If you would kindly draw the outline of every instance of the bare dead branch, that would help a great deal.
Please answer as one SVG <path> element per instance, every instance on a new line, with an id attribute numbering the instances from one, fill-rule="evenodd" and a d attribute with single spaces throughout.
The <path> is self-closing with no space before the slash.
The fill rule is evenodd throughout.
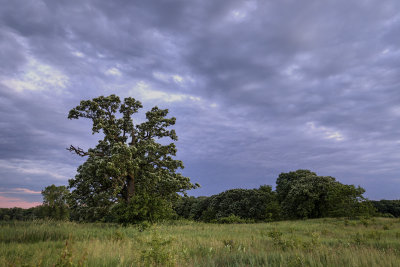
<path id="1" fill-rule="evenodd" d="M 73 152 L 82 157 L 90 155 L 89 154 L 89 153 L 85 151 L 81 148 L 77 147 L 76 149 L 73 145 L 70 145 L 70 147 L 65 149 L 71 152 Z"/>

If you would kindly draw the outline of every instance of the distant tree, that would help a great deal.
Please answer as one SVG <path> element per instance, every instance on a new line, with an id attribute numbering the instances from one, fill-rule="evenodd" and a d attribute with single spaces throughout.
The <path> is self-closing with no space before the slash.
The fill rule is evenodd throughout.
<path id="1" fill-rule="evenodd" d="M 209 207 L 215 214 L 216 219 L 229 216 L 234 215 L 244 219 L 252 219 L 260 221 L 276 219 L 279 210 L 271 210 L 271 207 L 277 208 L 276 194 L 272 190 L 272 186 L 261 186 L 260 189 L 236 189 L 228 190 L 217 195 L 213 196 Z"/>
<path id="2" fill-rule="evenodd" d="M 48 186 L 41 192 L 43 197 L 43 204 L 39 212 L 40 216 L 41 216 L 58 220 L 65 220 L 69 218 L 69 209 L 67 204 L 67 200 L 69 196 L 69 191 L 66 186 L 57 186 L 53 185 Z"/>
<path id="3" fill-rule="evenodd" d="M 348 216 L 367 215 L 374 211 L 363 196 L 365 189 L 351 185 L 344 185 L 337 181 L 334 177 L 326 176 L 317 176 L 316 173 L 306 170 L 298 170 L 294 172 L 282 173 L 278 176 L 276 190 L 282 210 L 283 216 L 287 218 L 310 218 Z"/>
<path id="4" fill-rule="evenodd" d="M 192 203 L 191 208 L 189 215 L 189 219 L 208 221 L 215 218 L 215 215 L 210 213 L 209 208 L 212 197 L 201 196 L 197 198 L 196 197 L 196 201 Z"/>
<path id="5" fill-rule="evenodd" d="M 1 208 L 0 211 L 0 219 L 3 220 L 7 221 L 10 220 L 24 220 L 24 209 L 16 207 L 12 208 Z"/>
<path id="6" fill-rule="evenodd" d="M 296 181 L 302 179 L 300 178 L 311 177 L 316 176 L 316 173 L 309 171 L 311 170 L 298 169 L 300 170 L 293 171 L 286 173 L 281 173 L 278 177 L 276 181 L 276 188 L 277 198 L 279 202 L 283 202 L 286 198 L 292 188 L 293 185 Z"/>
<path id="7" fill-rule="evenodd" d="M 205 221 L 207 222 L 219 220 L 227 217 L 234 216 L 242 219 L 246 219 L 258 221 L 264 221 L 275 220 L 279 218 L 279 204 L 276 199 L 276 195 L 271 186 L 261 186 L 257 189 L 232 189 L 210 197 L 200 197 L 196 198 L 192 197 L 183 197 L 175 206 L 176 213 L 180 216 L 191 219 Z"/>
<path id="8" fill-rule="evenodd" d="M 342 184 L 336 181 L 329 187 L 328 193 L 326 199 L 326 205 L 321 212 L 322 217 L 342 217 L 367 216 L 374 215 L 375 210 L 371 203 L 365 198 L 363 196 L 365 189 L 359 186 L 349 185 Z"/>
<path id="9" fill-rule="evenodd" d="M 192 213 L 191 213 L 195 204 L 200 201 L 199 198 L 198 198 L 191 196 L 185 196 L 178 198 L 174 203 L 173 208 L 177 215 L 183 218 L 189 219 L 193 219 Z M 199 217 L 198 215 L 197 219 L 201 217 L 202 210 Z M 208 197 L 203 197 L 206 198 Z"/>
<path id="10" fill-rule="evenodd" d="M 174 130 L 167 130 L 168 127 L 175 124 L 176 118 L 167 118 L 168 110 L 154 107 L 146 113 L 146 120 L 141 123 L 134 124 L 132 117 L 143 105 L 132 97 L 126 98 L 121 102 L 119 96 L 111 95 L 107 97 L 102 96 L 89 100 L 83 101 L 69 112 L 68 119 L 88 118 L 92 123 L 92 134 L 102 133 L 103 138 L 99 140 L 97 146 L 86 151 L 71 145 L 68 150 L 88 159 L 78 169 L 78 174 L 69 181 L 69 186 L 72 190 L 70 200 L 70 207 L 82 218 L 88 220 L 101 220 L 109 216 L 112 209 L 116 210 L 121 222 L 160 218 L 163 215 L 158 207 L 163 206 L 162 211 L 172 211 L 172 201 L 178 197 L 178 192 L 183 193 L 198 186 L 191 183 L 189 179 L 176 171 L 184 167 L 181 161 L 174 159 L 177 151 L 174 143 L 165 144 L 157 142 L 157 140 L 167 138 L 177 141 L 177 136 Z"/>
<path id="11" fill-rule="evenodd" d="M 325 177 L 313 175 L 309 175 L 295 180 L 291 184 L 290 189 L 285 199 L 281 203 L 284 214 L 289 218 L 314 218 L 323 217 L 324 210 L 327 205 L 327 200 L 329 189 L 336 180 L 332 177 Z"/>
<path id="12" fill-rule="evenodd" d="M 379 201 L 371 201 L 371 204 L 376 208 L 379 213 L 383 215 L 388 216 L 392 215 L 394 217 L 400 217 L 400 200 L 381 200 Z"/>

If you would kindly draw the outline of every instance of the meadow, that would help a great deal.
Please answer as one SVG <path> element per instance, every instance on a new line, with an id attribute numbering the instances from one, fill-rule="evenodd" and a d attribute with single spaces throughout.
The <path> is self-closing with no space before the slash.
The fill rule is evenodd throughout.
<path id="1" fill-rule="evenodd" d="M 151 225 L 145 223 L 125 227 L 116 224 L 45 221 L 22 222 L 18 221 L 0 222 L 0 266 L 361 266 L 400 266 L 400 219 L 376 218 L 353 220 L 329 218 L 252 224 L 215 224 L 186 221 L 174 221 Z"/>

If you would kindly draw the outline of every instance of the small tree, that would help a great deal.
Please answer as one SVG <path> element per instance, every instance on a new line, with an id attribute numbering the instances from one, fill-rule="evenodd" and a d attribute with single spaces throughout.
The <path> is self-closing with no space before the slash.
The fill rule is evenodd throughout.
<path id="1" fill-rule="evenodd" d="M 125 98 L 122 102 L 118 96 L 111 95 L 107 97 L 102 96 L 89 100 L 83 101 L 69 112 L 68 119 L 86 118 L 92 120 L 92 134 L 101 132 L 103 136 L 95 147 L 85 151 L 78 147 L 70 146 L 68 150 L 88 159 L 78 169 L 78 173 L 74 179 L 69 180 L 69 186 L 72 190 L 70 200 L 71 208 L 78 212 L 83 219 L 94 220 L 104 219 L 109 213 L 112 207 L 116 206 L 119 215 L 132 221 L 136 220 L 156 218 L 157 209 L 153 208 L 152 200 L 171 207 L 171 201 L 176 198 L 178 192 L 183 193 L 198 186 L 191 183 L 189 179 L 176 171 L 184 167 L 181 161 L 174 159 L 177 151 L 174 143 L 164 144 L 158 143 L 157 140 L 167 138 L 177 142 L 177 136 L 174 130 L 166 129 L 175 124 L 176 118 L 167 118 L 168 110 L 154 107 L 146 113 L 146 121 L 134 124 L 132 117 L 143 105 L 132 97 Z M 145 211 L 139 212 L 138 205 Z"/>
<path id="2" fill-rule="evenodd" d="M 51 218 L 58 220 L 64 220 L 69 218 L 69 209 L 67 204 L 67 200 L 69 193 L 68 189 L 64 186 L 57 186 L 53 185 L 47 187 L 41 192 L 43 197 L 43 204 L 41 208 L 41 212 L 43 217 Z"/>

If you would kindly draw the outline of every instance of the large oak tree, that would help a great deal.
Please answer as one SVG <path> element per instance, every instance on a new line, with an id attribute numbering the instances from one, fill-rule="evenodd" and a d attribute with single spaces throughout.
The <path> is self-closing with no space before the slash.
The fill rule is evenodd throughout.
<path id="1" fill-rule="evenodd" d="M 174 143 L 160 142 L 158 140 L 167 138 L 177 142 L 177 136 L 174 130 L 167 129 L 176 123 L 175 117 L 167 118 L 168 110 L 154 107 L 146 113 L 146 121 L 139 123 L 135 123 L 132 117 L 143 105 L 132 97 L 125 98 L 122 102 L 117 95 L 109 95 L 83 101 L 69 112 L 68 119 L 75 119 L 85 118 L 92 121 L 92 134 L 100 133 L 103 137 L 94 148 L 90 148 L 86 151 L 78 147 L 71 145 L 68 150 L 88 159 L 78 168 L 78 172 L 74 179 L 69 180 L 69 187 L 72 191 L 70 197 L 70 207 L 80 216 L 90 220 L 98 220 L 107 215 L 112 207 L 119 203 L 127 205 L 134 200 L 143 199 L 159 199 L 170 201 L 180 193 L 199 186 L 191 183 L 189 179 L 176 171 L 184 168 L 183 163 L 175 158 L 177 150 Z M 143 205 L 148 205 L 149 201 L 142 201 Z"/>

